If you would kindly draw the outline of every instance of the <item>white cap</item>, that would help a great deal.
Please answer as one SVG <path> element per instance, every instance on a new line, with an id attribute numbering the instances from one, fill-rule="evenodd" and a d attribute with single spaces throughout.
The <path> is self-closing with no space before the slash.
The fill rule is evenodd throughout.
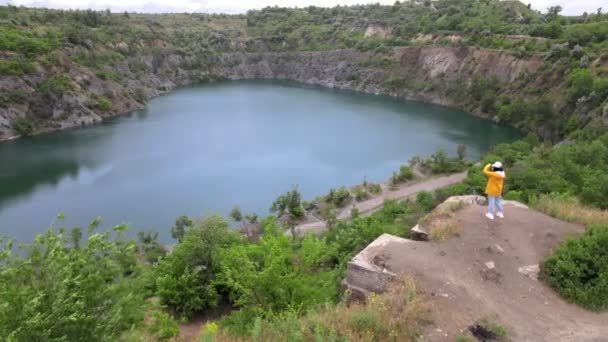
<path id="1" fill-rule="evenodd" d="M 493 164 L 491 165 L 495 168 L 502 168 L 503 166 L 503 164 L 499 161 L 497 161 Z"/>

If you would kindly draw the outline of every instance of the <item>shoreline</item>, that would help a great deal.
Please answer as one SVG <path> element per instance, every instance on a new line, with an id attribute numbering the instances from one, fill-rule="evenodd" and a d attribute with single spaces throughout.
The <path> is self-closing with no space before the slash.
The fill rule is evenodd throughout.
<path id="1" fill-rule="evenodd" d="M 117 112 L 98 120 L 56 128 L 49 127 L 26 136 L 14 135 L 4 138 L 0 137 L 0 143 L 12 141 L 22 138 L 31 137 L 74 129 L 79 129 L 101 124 L 116 117 L 125 116 L 138 111 L 146 110 L 150 101 L 156 98 L 164 96 L 176 90 L 193 86 L 199 84 L 203 85 L 229 81 L 231 82 L 248 81 L 286 81 L 301 85 L 306 85 L 319 87 L 324 89 L 344 91 L 371 96 L 385 96 L 396 100 L 416 102 L 431 105 L 439 106 L 448 109 L 457 110 L 469 115 L 493 122 L 495 124 L 509 127 L 514 129 L 518 129 L 511 125 L 496 122 L 487 114 L 467 111 L 455 104 L 449 100 L 434 96 L 432 94 L 420 92 L 414 94 L 410 93 L 399 94 L 398 92 L 390 91 L 382 91 L 371 89 L 367 86 L 363 87 L 358 87 L 348 84 L 333 83 L 320 80 L 316 81 L 310 81 L 284 77 L 272 78 L 235 78 L 223 77 L 221 78 L 211 78 L 205 81 L 181 84 L 177 84 L 169 90 L 162 91 L 157 95 L 148 98 L 146 102 L 141 105 L 143 107 L 121 112 Z"/>

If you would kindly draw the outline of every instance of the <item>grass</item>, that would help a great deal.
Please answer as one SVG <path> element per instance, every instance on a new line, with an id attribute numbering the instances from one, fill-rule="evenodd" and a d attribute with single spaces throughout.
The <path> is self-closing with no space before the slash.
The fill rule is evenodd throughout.
<path id="1" fill-rule="evenodd" d="M 349 305 L 342 304 L 325 306 L 316 311 L 310 312 L 301 317 L 293 314 L 269 320 L 257 322 L 252 340 L 265 341 L 348 341 L 356 342 L 363 341 L 417 341 L 420 337 L 421 328 L 430 322 L 430 305 L 419 294 L 416 284 L 410 278 L 403 278 L 396 283 L 384 294 L 370 296 L 365 304 L 358 303 Z M 210 333 L 208 328 L 201 331 L 201 340 L 212 340 L 217 342 L 238 341 L 245 341 L 245 339 L 227 335 L 221 330 L 215 333 Z"/>
<path id="2" fill-rule="evenodd" d="M 440 205 L 418 222 L 421 226 L 429 231 L 429 238 L 433 241 L 444 241 L 455 236 L 460 236 L 464 228 L 461 222 L 456 217 L 455 213 L 463 208 L 464 204 L 461 202 L 448 202 Z"/>
<path id="3" fill-rule="evenodd" d="M 558 198 L 545 195 L 540 198 L 537 203 L 534 204 L 533 208 L 550 216 L 572 223 L 585 225 L 586 226 L 596 224 L 608 224 L 608 211 L 582 205 L 576 198 Z"/>
<path id="4" fill-rule="evenodd" d="M 468 336 L 461 335 L 456 337 L 456 342 L 475 342 L 477 341 L 473 338 Z"/>

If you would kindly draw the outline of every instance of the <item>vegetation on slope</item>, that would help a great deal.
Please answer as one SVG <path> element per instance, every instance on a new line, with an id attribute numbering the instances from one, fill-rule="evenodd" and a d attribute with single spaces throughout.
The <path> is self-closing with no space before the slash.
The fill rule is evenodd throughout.
<path id="1" fill-rule="evenodd" d="M 0 83 L 7 95 L 0 98 L 0 107 L 17 109 L 6 114 L 14 132 L 25 135 L 39 130 L 59 127 L 65 118 L 55 113 L 64 112 L 67 117 L 74 109 L 61 107 L 68 100 L 61 95 L 87 97 L 85 114 L 95 113 L 101 115 L 128 111 L 165 89 L 167 83 L 195 82 L 215 77 L 210 70 L 218 63 L 220 54 L 229 52 L 312 51 L 354 48 L 369 54 L 369 61 L 360 65 L 361 70 L 382 70 L 388 73 L 388 81 L 380 85 L 385 92 L 399 94 L 409 91 L 442 95 L 464 110 L 477 111 L 555 141 L 598 118 L 607 110 L 608 78 L 607 16 L 600 11 L 578 17 L 563 17 L 556 6 L 543 15 L 516 1 L 480 0 L 441 0 L 432 2 L 420 1 L 397 2 L 389 6 L 373 5 L 326 8 L 312 7 L 298 9 L 267 8 L 242 15 L 174 14 L 150 15 L 123 13 L 30 9 L 12 6 L 0 7 Z M 533 56 L 544 61 L 538 69 L 524 71 L 517 80 L 506 84 L 485 76 L 438 84 L 422 79 L 401 78 L 394 69 L 399 62 L 392 56 L 391 49 L 397 46 L 437 46 L 490 48 L 521 58 Z M 60 76 L 73 86 L 41 91 L 42 82 Z M 180 56 L 179 61 L 167 68 L 167 56 Z M 353 83 L 364 82 L 354 73 L 348 77 Z M 22 82 L 15 83 L 11 77 L 18 77 Z"/>

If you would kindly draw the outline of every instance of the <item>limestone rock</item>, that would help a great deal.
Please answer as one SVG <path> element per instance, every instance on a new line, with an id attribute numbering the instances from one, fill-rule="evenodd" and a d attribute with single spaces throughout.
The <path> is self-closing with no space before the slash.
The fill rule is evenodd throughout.
<path id="1" fill-rule="evenodd" d="M 540 271 L 540 268 L 538 264 L 533 264 L 535 265 L 530 265 L 519 267 L 518 272 L 527 276 L 532 279 L 536 280 L 538 279 L 538 275 Z"/>
<path id="2" fill-rule="evenodd" d="M 413 227 L 410 231 L 410 238 L 417 241 L 428 241 L 429 239 L 429 235 L 418 223 L 417 225 Z"/>

